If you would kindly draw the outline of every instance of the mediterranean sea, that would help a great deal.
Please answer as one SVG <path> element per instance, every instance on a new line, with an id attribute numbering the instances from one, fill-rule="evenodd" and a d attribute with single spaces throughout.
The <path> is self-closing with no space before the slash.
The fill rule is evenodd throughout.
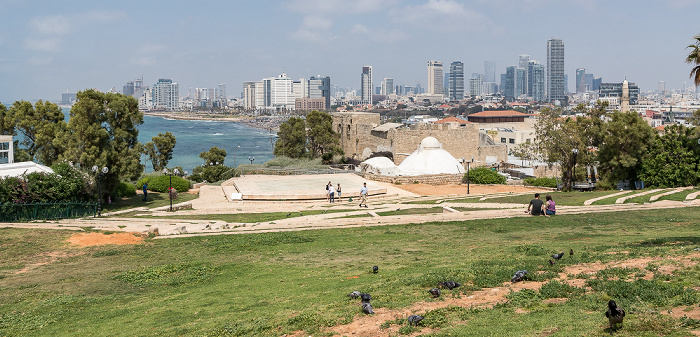
<path id="1" fill-rule="evenodd" d="M 144 116 L 143 124 L 139 126 L 138 140 L 143 144 L 148 142 L 159 133 L 171 132 L 176 138 L 176 145 L 173 152 L 173 159 L 168 163 L 168 167 L 180 166 L 191 174 L 194 167 L 204 164 L 203 160 L 198 156 L 202 152 L 207 151 L 214 146 L 225 149 L 227 153 L 225 160 L 226 166 L 234 166 L 234 148 L 235 150 L 235 166 L 251 163 L 249 158 L 254 158 L 253 164 L 261 164 L 273 158 L 272 141 L 276 140 L 276 132 L 269 133 L 268 130 L 254 128 L 242 123 L 227 121 L 188 120 L 178 120 L 152 116 Z M 153 166 L 144 154 L 140 159 L 146 166 L 146 172 L 153 172 Z M 70 109 L 62 108 L 67 122 Z"/>

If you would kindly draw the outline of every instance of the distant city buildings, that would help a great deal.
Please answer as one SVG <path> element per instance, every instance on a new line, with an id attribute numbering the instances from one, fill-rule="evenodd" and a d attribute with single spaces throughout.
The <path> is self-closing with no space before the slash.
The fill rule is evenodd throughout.
<path id="1" fill-rule="evenodd" d="M 443 95 L 443 66 L 442 62 L 438 61 L 428 61 L 428 95 Z"/>
<path id="2" fill-rule="evenodd" d="M 617 83 L 602 83 L 599 90 L 599 99 L 603 101 L 607 101 L 613 106 L 621 106 L 624 97 L 623 92 L 623 87 L 627 86 L 629 101 L 629 105 L 637 105 L 639 102 L 640 91 L 638 86 L 634 83 L 630 83 L 625 80 L 625 81 Z"/>
<path id="3" fill-rule="evenodd" d="M 465 88 L 464 77 L 464 64 L 459 61 L 455 61 L 450 64 L 449 81 L 449 99 L 452 101 L 459 101 L 464 99 L 464 92 Z"/>
<path id="4" fill-rule="evenodd" d="M 247 110 L 272 111 L 277 112 L 299 110 L 324 110 L 329 108 L 331 103 L 331 86 L 329 77 L 317 76 L 313 76 L 308 80 L 304 79 L 294 80 L 288 77 L 286 73 L 282 73 L 276 77 L 265 78 L 260 81 L 255 82 L 249 81 L 243 82 L 243 107 Z"/>
<path id="5" fill-rule="evenodd" d="M 372 66 L 362 66 L 361 83 L 361 100 L 363 104 L 372 104 L 372 91 L 373 85 L 372 80 Z"/>
<path id="6" fill-rule="evenodd" d="M 547 101 L 551 102 L 558 101 L 563 101 L 566 96 L 566 82 L 564 70 L 564 44 L 562 40 L 553 38 L 547 41 L 547 48 L 546 89 Z"/>
<path id="7" fill-rule="evenodd" d="M 157 83 L 153 87 L 151 91 L 151 98 L 150 102 L 146 102 L 146 106 L 151 108 L 147 110 L 159 110 L 174 111 L 179 110 L 180 106 L 179 102 L 180 98 L 179 91 L 179 85 L 170 79 L 159 79 Z"/>

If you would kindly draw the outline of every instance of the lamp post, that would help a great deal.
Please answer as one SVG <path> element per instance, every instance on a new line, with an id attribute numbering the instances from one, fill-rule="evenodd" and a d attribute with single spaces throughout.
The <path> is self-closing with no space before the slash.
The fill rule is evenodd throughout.
<path id="1" fill-rule="evenodd" d="M 572 182 L 574 189 L 575 187 L 576 173 L 575 169 L 576 167 L 576 163 L 577 159 L 578 149 L 574 148 L 572 151 L 574 157 L 573 174 Z"/>
<path id="2" fill-rule="evenodd" d="M 96 175 L 98 188 L 97 205 L 97 217 L 101 216 L 102 202 L 102 186 L 101 182 L 104 178 L 104 175 L 108 173 L 109 171 L 108 167 L 104 167 L 101 169 L 96 165 L 95 164 L 92 168 L 93 173 L 97 174 Z"/>
<path id="3" fill-rule="evenodd" d="M 233 166 L 235 169 L 236 165 L 236 161 L 235 163 L 236 157 L 235 155 L 236 149 L 240 149 L 240 145 L 239 145 L 233 148 Z"/>
<path id="4" fill-rule="evenodd" d="M 164 168 L 163 171 L 164 174 L 168 174 L 169 176 L 169 186 L 168 193 L 170 201 L 170 209 L 171 213 L 173 211 L 172 204 L 173 197 L 172 190 L 172 177 L 173 173 L 177 175 L 178 173 L 179 175 L 179 171 L 178 169 L 174 169 L 174 171 L 168 171 L 167 168 Z"/>
<path id="5" fill-rule="evenodd" d="M 251 165 L 252 165 L 255 159 L 255 157 L 251 157 L 249 156 L 248 160 L 250 161 Z"/>

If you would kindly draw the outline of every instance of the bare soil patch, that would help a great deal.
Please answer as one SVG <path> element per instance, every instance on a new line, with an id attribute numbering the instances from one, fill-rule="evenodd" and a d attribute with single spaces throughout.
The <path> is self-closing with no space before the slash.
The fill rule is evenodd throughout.
<path id="1" fill-rule="evenodd" d="M 69 243 L 83 247 L 113 244 L 117 245 L 138 244 L 144 241 L 143 237 L 138 234 L 126 232 L 121 233 L 114 233 L 110 234 L 96 233 L 83 233 L 75 234 L 67 240 Z"/>
<path id="2" fill-rule="evenodd" d="M 437 186 L 424 184 L 409 184 L 407 185 L 393 185 L 396 187 L 417 194 L 424 196 L 467 194 L 467 184 L 457 184 L 441 185 Z M 512 185 L 483 185 L 471 184 L 469 188 L 470 194 L 486 194 L 510 192 L 517 193 L 525 193 L 538 191 L 542 191 L 543 189 L 539 187 L 511 186 Z"/>
<path id="3" fill-rule="evenodd" d="M 17 271 L 16 274 L 21 274 L 26 273 L 35 269 L 41 266 L 52 264 L 62 258 L 77 256 L 83 253 L 78 252 L 52 251 L 40 254 L 36 256 L 40 261 L 34 263 L 28 264 L 23 268 Z"/>

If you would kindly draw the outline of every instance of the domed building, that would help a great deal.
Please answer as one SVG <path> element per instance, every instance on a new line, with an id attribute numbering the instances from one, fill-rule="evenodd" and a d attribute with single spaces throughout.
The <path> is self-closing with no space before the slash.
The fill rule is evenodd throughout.
<path id="1" fill-rule="evenodd" d="M 448 152 L 442 148 L 442 144 L 434 137 L 426 137 L 421 142 L 417 149 L 406 158 L 397 166 L 387 158 L 383 157 L 372 158 L 363 162 L 361 166 L 363 172 L 373 173 L 382 175 L 393 176 L 413 176 L 424 175 L 447 174 L 463 174 L 465 171 L 463 165 Z"/>

